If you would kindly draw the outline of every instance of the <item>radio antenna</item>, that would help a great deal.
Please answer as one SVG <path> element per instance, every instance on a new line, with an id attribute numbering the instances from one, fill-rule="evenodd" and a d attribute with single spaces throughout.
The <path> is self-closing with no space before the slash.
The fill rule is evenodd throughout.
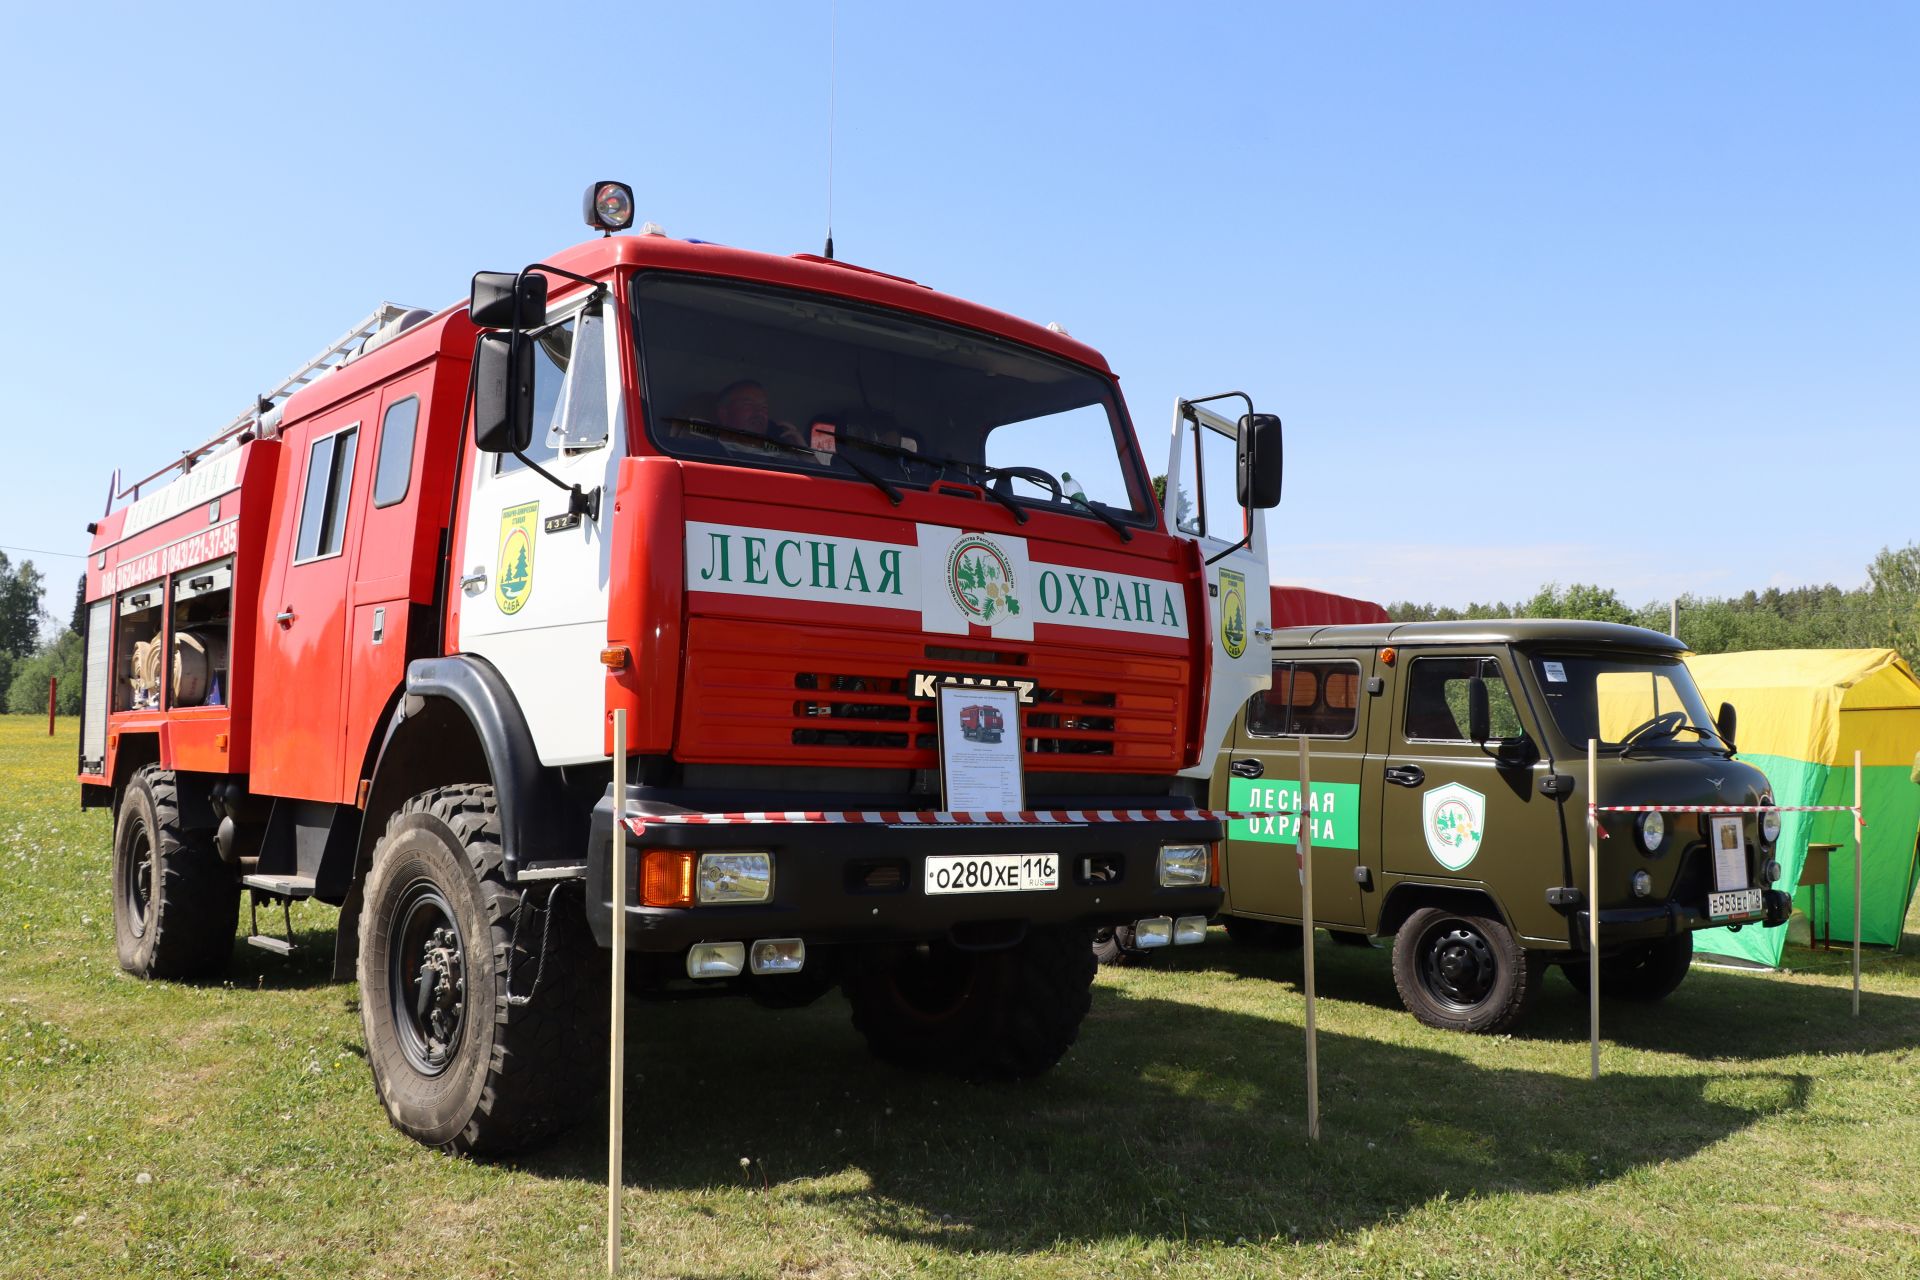
<path id="1" fill-rule="evenodd" d="M 834 162 L 834 133 L 836 106 L 837 74 L 837 0 L 830 0 L 830 48 L 828 157 L 825 257 L 831 261 L 834 257 L 832 225 L 833 210 Z"/>

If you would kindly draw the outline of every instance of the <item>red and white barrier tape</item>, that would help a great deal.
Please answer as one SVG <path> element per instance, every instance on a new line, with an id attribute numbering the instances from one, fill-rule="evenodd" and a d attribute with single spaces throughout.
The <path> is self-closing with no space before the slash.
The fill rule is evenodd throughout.
<path id="1" fill-rule="evenodd" d="M 1185 810 L 1051 810 L 1007 812 L 993 811 L 775 811 L 630 815 L 626 820 L 629 831 L 640 837 L 648 826 L 767 825 L 1006 826 L 1078 826 L 1103 824 L 1230 821 L 1303 816 L 1301 810 L 1234 811 Z"/>

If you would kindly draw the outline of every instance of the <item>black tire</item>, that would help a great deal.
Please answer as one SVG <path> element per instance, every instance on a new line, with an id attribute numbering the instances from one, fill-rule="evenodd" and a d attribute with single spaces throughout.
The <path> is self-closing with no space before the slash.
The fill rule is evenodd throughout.
<path id="1" fill-rule="evenodd" d="M 1688 932 L 1640 945 L 1614 956 L 1604 956 L 1601 961 L 1601 993 L 1603 997 L 1655 1004 L 1675 991 L 1688 974 L 1694 949 L 1692 935 Z M 1590 968 L 1585 961 L 1567 961 L 1560 965 L 1569 982 L 1581 993 L 1587 992 Z"/>
<path id="2" fill-rule="evenodd" d="M 590 1064 L 604 1060 L 605 1025 L 596 957 L 577 882 L 531 887 L 523 897 L 503 882 L 501 835 L 492 786 L 463 784 L 415 795 L 393 815 L 375 849 L 364 892 L 358 961 L 361 1017 L 375 1088 L 394 1126 L 421 1143 L 456 1153 L 499 1154 L 526 1146 L 572 1124 L 595 1091 Z M 526 1005 L 509 1002 L 509 969 L 514 996 L 532 996 Z"/>
<path id="3" fill-rule="evenodd" d="M 1219 917 L 1230 940 L 1237 945 L 1286 950 L 1299 949 L 1302 945 L 1302 931 L 1299 925 L 1228 915 Z"/>
<path id="4" fill-rule="evenodd" d="M 1129 924 L 1098 928 L 1093 932 L 1092 951 L 1097 965 L 1118 966 L 1137 966 L 1151 963 L 1154 955 L 1152 951 L 1142 950 L 1134 945 L 1134 929 Z"/>
<path id="5" fill-rule="evenodd" d="M 1095 965 L 1089 929 L 1077 926 L 1034 928 L 1014 947 L 988 951 L 966 951 L 944 942 L 903 949 L 858 970 L 844 983 L 856 1026 L 877 1058 L 908 1069 L 946 1073 L 969 1078 L 1025 1079 L 1053 1068 L 1072 1044 L 1090 1007 Z"/>
<path id="6" fill-rule="evenodd" d="M 225 972 L 233 955 L 240 889 L 235 872 L 220 859 L 208 832 L 190 830 L 181 826 L 175 775 L 150 764 L 137 771 L 128 783 L 115 819 L 112 889 L 118 962 L 124 970 L 144 978 L 205 978 Z"/>
<path id="7" fill-rule="evenodd" d="M 1416 909 L 1395 935 L 1392 960 L 1396 986 L 1406 1008 L 1429 1027 L 1475 1033 L 1496 1033 L 1509 1029 L 1523 1017 L 1537 997 L 1546 964 L 1540 953 L 1523 948 L 1500 919 L 1473 911 L 1430 907 Z"/>

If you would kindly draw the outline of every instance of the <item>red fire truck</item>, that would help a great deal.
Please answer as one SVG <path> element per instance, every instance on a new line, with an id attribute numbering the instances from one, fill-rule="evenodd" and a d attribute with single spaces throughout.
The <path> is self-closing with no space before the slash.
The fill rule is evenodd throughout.
<path id="1" fill-rule="evenodd" d="M 1098 353 L 1068 336 L 876 271 L 810 255 L 773 257 L 648 230 L 593 239 L 519 272 L 477 274 L 468 300 L 436 313 L 385 306 L 206 443 L 124 492 L 91 532 L 80 780 L 83 805 L 111 809 L 118 960 L 139 976 L 197 978 L 226 967 L 244 894 L 255 946 L 288 951 L 258 920 L 301 898 L 339 905 L 335 976 L 356 975 L 374 1085 L 394 1125 L 423 1142 L 461 1151 L 506 1150 L 551 1132 L 590 1094 L 614 901 L 624 904 L 632 979 L 664 993 L 721 986 L 782 1006 L 842 988 L 874 1053 L 896 1063 L 975 1076 L 1029 1076 L 1061 1058 L 1088 1008 L 1093 928 L 1156 919 L 1196 937 L 1219 902 L 1202 782 L 1233 711 L 1264 682 L 1265 646 L 1223 641 L 1220 600 L 1266 601 L 1262 509 L 1279 500 L 1279 420 L 1182 402 L 1175 416 L 1168 527 L 1113 376 Z M 937 689 L 953 683 L 1016 690 L 1027 810 L 992 822 L 939 820 Z M 601 183 L 588 192 L 588 224 L 611 234 L 631 222 L 631 191 Z M 634 830 L 625 867 L 610 866 L 616 820 Z M 613 813 L 613 769 L 624 770 L 629 811 Z"/>
<path id="2" fill-rule="evenodd" d="M 1003 739 L 1004 717 L 999 708 L 988 705 L 974 704 L 962 708 L 959 717 L 960 727 L 963 735 L 966 739 L 989 743 L 998 743 Z"/>

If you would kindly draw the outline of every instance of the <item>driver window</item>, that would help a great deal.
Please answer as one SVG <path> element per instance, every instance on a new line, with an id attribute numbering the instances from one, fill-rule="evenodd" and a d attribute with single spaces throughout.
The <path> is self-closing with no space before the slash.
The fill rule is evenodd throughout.
<path id="1" fill-rule="evenodd" d="M 1182 428 L 1182 473 L 1179 493 L 1162 498 L 1179 531 L 1227 543 L 1238 541 L 1246 531 L 1245 511 L 1238 502 L 1236 467 L 1237 440 L 1200 419 L 1188 418 Z"/>
<path id="2" fill-rule="evenodd" d="M 1480 678 L 1487 687 L 1492 739 L 1501 741 L 1522 739 L 1526 734 L 1497 659 L 1489 657 L 1435 657 L 1414 659 L 1410 669 L 1404 736 L 1410 741 L 1469 742 L 1468 686 L 1473 679 Z"/>

